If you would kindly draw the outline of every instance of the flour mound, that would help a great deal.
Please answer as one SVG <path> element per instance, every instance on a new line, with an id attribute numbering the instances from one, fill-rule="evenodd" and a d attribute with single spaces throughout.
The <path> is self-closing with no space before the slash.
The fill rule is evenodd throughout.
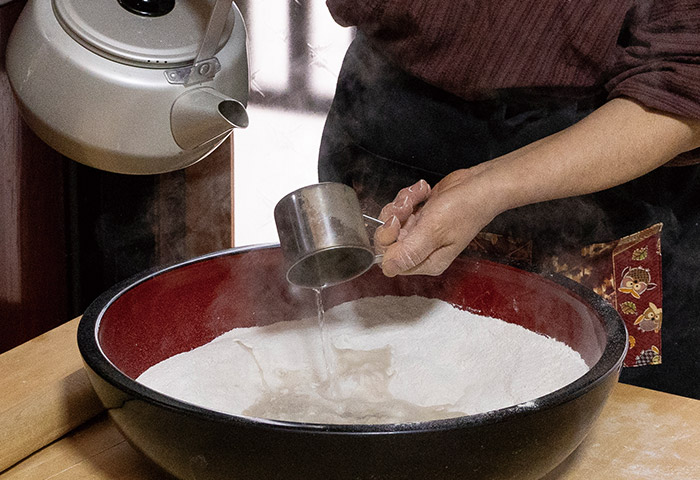
<path id="1" fill-rule="evenodd" d="M 280 322 L 262 327 L 237 328 L 194 350 L 171 357 L 145 371 L 137 380 L 156 391 L 205 408 L 226 413 L 278 420 L 339 424 L 379 424 L 416 422 L 480 413 L 527 402 L 569 384 L 589 370 L 578 353 L 562 343 L 513 324 L 464 311 L 436 298 L 383 296 L 358 299 L 336 306 L 326 312 L 322 335 L 317 317 Z M 324 356 L 323 339 L 330 343 Z"/>

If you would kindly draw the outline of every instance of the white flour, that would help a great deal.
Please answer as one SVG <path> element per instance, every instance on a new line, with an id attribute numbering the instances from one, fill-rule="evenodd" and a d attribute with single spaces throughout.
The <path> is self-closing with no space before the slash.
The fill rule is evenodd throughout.
<path id="1" fill-rule="evenodd" d="M 203 346 L 167 359 L 144 372 L 137 381 L 164 394 L 213 410 L 262 418 L 320 423 L 402 423 L 452 417 L 489 411 L 526 402 L 565 386 L 584 374 L 589 369 L 578 353 L 562 343 L 512 324 L 460 310 L 443 301 L 418 297 L 387 297 L 362 298 L 334 307 L 325 313 L 325 335 L 331 342 L 329 365 L 325 362 L 317 318 L 280 322 L 269 326 L 233 329 Z M 332 381 L 328 382 L 329 367 L 332 372 Z"/>

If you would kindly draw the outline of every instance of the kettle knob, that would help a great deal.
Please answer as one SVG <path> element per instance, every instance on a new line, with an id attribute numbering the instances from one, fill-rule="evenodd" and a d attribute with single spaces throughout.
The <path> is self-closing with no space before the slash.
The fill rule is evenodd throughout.
<path id="1" fill-rule="evenodd" d="M 155 17 L 164 15 L 172 11 L 175 5 L 175 0 L 118 0 L 119 5 L 120 5 L 128 11 L 135 14 L 143 16 Z"/>

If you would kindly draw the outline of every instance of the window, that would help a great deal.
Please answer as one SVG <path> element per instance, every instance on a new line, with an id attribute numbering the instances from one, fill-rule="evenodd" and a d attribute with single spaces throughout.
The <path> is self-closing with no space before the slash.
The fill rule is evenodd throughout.
<path id="1" fill-rule="evenodd" d="M 331 103 L 337 77 L 345 51 L 353 36 L 353 30 L 337 26 L 322 0 L 248 0 L 236 2 L 246 19 L 251 77 L 249 111 L 251 123 L 248 129 L 235 132 L 234 152 L 234 243 L 238 246 L 278 241 L 273 216 L 274 206 L 281 197 L 293 190 L 317 181 L 316 162 L 325 116 Z"/>

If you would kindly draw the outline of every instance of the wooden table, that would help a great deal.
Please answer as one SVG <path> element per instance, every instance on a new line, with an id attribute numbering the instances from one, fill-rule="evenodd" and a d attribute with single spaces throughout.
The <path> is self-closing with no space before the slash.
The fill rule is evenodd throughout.
<path id="1" fill-rule="evenodd" d="M 55 417 L 62 415 L 69 431 L 47 445 L 27 454 L 25 458 L 0 474 L 0 480 L 35 480 L 118 479 L 161 480 L 167 477 L 140 454 L 131 448 L 104 413 L 100 413 L 94 395 L 86 386 L 82 369 L 75 339 L 76 319 L 63 326 L 0 356 L 0 439 L 4 448 L 19 437 L 36 436 L 35 431 L 21 426 L 31 420 L 33 425 L 56 424 Z M 618 383 L 594 428 L 577 450 L 543 480 L 645 480 L 700 480 L 700 401 L 625 385 Z M 59 414 L 50 408 L 48 416 L 34 407 L 37 395 L 26 396 L 28 381 L 32 389 L 42 391 L 64 405 Z M 58 430 L 54 427 L 51 434 L 45 432 L 42 438 L 48 438 Z M 61 390 L 69 396 L 68 400 L 61 399 Z M 21 412 L 29 412 L 36 418 L 30 419 Z M 3 428 L 17 431 L 4 433 Z M 77 428 L 72 425 L 84 419 Z M 45 399 L 40 404 L 45 406 L 49 402 Z"/>

